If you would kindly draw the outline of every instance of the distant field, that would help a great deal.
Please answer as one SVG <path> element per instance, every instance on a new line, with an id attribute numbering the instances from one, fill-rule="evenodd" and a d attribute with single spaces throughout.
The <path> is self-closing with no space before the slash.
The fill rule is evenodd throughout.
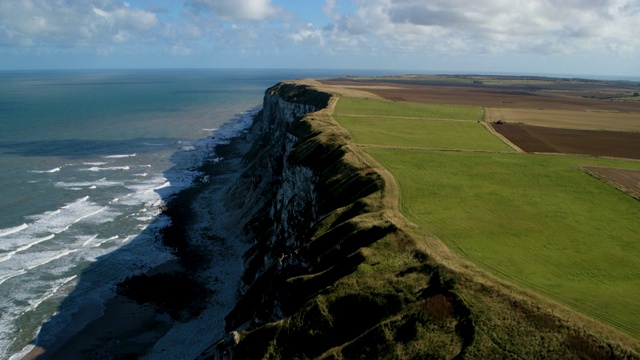
<path id="1" fill-rule="evenodd" d="M 493 122 L 500 120 L 510 123 L 523 123 L 531 125 L 577 129 L 626 131 L 640 132 L 640 113 L 628 113 L 596 111 L 579 111 L 561 110 L 518 108 L 486 108 L 486 122 Z"/>
<path id="2" fill-rule="evenodd" d="M 419 119 L 395 118 L 370 116 L 364 117 L 342 116 L 334 116 L 335 120 L 349 131 L 355 142 L 362 144 L 383 146 L 470 150 L 491 151 L 514 151 L 510 147 L 493 135 L 480 123 L 468 121 L 450 121 Z"/>
<path id="3" fill-rule="evenodd" d="M 387 115 L 401 117 L 436 118 L 444 119 L 467 120 L 477 121 L 482 119 L 483 115 L 483 111 L 481 107 L 469 106 L 456 106 L 399 102 L 394 102 L 383 100 L 369 99 L 343 98 L 338 103 L 334 111 L 334 115 L 352 114 L 386 116 Z"/>
<path id="4" fill-rule="evenodd" d="M 459 105 L 485 107 L 496 107 L 546 109 L 578 111 L 602 111 L 640 114 L 640 103 L 636 98 L 628 97 L 639 89 L 631 83 L 599 83 L 591 81 L 568 81 L 564 79 L 547 80 L 539 79 L 524 80 L 520 79 L 451 79 L 444 77 L 437 77 L 437 81 L 406 78 L 400 79 L 391 78 L 370 80 L 366 79 L 361 80 L 353 79 L 321 80 L 323 84 L 339 88 L 345 86 L 366 90 L 378 97 L 395 101 L 429 104 Z M 608 98 L 615 93 L 627 96 L 626 100 L 637 100 L 635 101 L 612 101 Z M 484 84 L 472 84 L 477 80 Z"/>
<path id="5" fill-rule="evenodd" d="M 452 248 L 488 270 L 543 293 L 636 336 L 640 336 L 640 215 L 640 207 L 637 200 L 576 168 L 575 165 L 640 169 L 640 163 L 600 159 L 519 154 L 458 153 L 450 152 L 367 149 L 369 153 L 393 173 L 401 189 L 400 210 L 424 232 L 436 236 Z"/>

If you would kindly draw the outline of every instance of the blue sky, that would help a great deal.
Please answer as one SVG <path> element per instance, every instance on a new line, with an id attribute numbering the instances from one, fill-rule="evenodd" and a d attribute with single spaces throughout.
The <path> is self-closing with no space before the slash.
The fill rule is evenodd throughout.
<path id="1" fill-rule="evenodd" d="M 577 74 L 640 77 L 640 37 L 637 30 L 640 23 L 640 0 L 365 0 L 4 0 L 0 0 L 0 69 L 157 68 L 288 68 L 383 69 L 432 72 Z"/>

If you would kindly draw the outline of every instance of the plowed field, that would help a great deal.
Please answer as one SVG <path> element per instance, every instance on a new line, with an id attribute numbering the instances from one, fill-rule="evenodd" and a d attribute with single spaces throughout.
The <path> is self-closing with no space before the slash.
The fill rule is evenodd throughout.
<path id="1" fill-rule="evenodd" d="M 605 181 L 613 185 L 623 191 L 640 200 L 640 171 L 634 170 L 612 168 L 590 167 L 583 167 L 583 169 L 592 175 Z"/>
<path id="2" fill-rule="evenodd" d="M 518 124 L 491 124 L 494 130 L 508 139 L 523 150 L 527 152 L 561 153 L 616 157 L 635 159 L 640 159 L 640 133 L 608 131 L 597 131 L 555 128 Z"/>

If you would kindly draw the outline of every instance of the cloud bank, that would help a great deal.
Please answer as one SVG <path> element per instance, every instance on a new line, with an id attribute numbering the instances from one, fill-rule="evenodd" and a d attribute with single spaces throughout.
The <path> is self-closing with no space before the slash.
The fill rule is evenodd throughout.
<path id="1" fill-rule="evenodd" d="M 209 53 L 267 57 L 288 56 L 311 52 L 317 60 L 322 55 L 329 61 L 338 61 L 352 55 L 372 60 L 376 58 L 467 55 L 472 56 L 530 55 L 541 56 L 594 56 L 640 58 L 640 38 L 637 34 L 637 27 L 640 22 L 640 0 L 474 0 L 317 0 L 302 5 L 296 0 L 193 0 L 151 2 L 144 0 L 41 0 L 1 0 L 0 5 L 0 51 L 36 52 L 45 49 L 63 51 L 82 49 L 100 54 L 107 54 L 134 48 L 140 53 L 163 53 L 178 57 L 193 57 Z M 304 6 L 313 7 L 314 11 L 304 11 Z"/>

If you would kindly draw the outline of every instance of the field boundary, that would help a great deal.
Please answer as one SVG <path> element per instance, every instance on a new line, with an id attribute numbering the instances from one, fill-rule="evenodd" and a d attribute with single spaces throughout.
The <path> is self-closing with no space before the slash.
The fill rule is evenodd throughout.
<path id="1" fill-rule="evenodd" d="M 377 149 L 402 150 L 425 151 L 451 152 L 457 152 L 480 153 L 485 153 L 508 154 L 515 154 L 514 152 L 508 151 L 483 150 L 479 149 L 460 149 L 440 148 L 418 147 L 387 146 L 383 145 L 365 144 L 355 144 L 355 147 L 359 148 L 368 149 Z"/>
<path id="2" fill-rule="evenodd" d="M 382 115 L 371 115 L 351 114 L 347 114 L 339 113 L 332 116 L 343 117 L 368 118 L 376 117 L 377 118 L 403 119 L 416 120 L 424 120 L 443 121 L 458 122 L 462 122 L 467 123 L 476 121 L 478 120 L 470 120 L 454 119 L 446 118 L 424 117 L 410 117 L 404 116 Z"/>
<path id="3" fill-rule="evenodd" d="M 504 136 L 496 131 L 490 124 L 483 120 L 482 124 L 487 130 L 506 144 L 512 148 L 518 153 L 524 153 L 526 152 L 513 143 Z"/>
<path id="4" fill-rule="evenodd" d="M 612 168 L 605 168 L 582 166 L 577 167 L 587 174 L 595 178 L 616 189 L 630 196 L 639 201 L 640 201 L 640 192 L 635 191 L 624 185 L 602 174 L 598 173 L 595 169 L 607 170 Z M 638 186 L 640 187 L 640 182 Z"/>

